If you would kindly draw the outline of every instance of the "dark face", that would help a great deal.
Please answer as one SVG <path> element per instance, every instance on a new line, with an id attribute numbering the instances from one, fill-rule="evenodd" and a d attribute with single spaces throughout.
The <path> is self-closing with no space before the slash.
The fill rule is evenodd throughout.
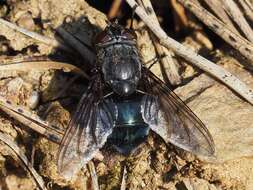
<path id="1" fill-rule="evenodd" d="M 137 35 L 136 34 L 132 29 L 127 29 L 116 23 L 111 23 L 110 25 L 106 27 L 104 31 L 100 32 L 96 37 L 94 41 L 94 44 L 96 48 L 100 48 L 106 46 L 107 46 L 110 44 L 121 43 L 125 43 L 136 44 Z"/>
<path id="2" fill-rule="evenodd" d="M 98 62 L 100 62 L 104 76 L 105 81 L 112 87 L 113 91 L 121 96 L 128 96 L 135 92 L 141 75 L 141 61 L 139 58 L 138 51 L 136 45 L 136 35 L 133 30 L 126 29 L 117 24 L 113 24 L 108 26 L 105 30 L 98 35 L 95 41 L 96 48 L 98 57 Z"/>

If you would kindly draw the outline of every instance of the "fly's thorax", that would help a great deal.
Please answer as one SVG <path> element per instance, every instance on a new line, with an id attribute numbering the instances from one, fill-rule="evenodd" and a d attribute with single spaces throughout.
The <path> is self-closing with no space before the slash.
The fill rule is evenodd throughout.
<path id="1" fill-rule="evenodd" d="M 135 92 L 141 75 L 141 62 L 140 57 L 138 53 L 137 47 L 132 45 L 126 44 L 115 44 L 102 48 L 97 51 L 98 61 L 102 68 L 103 76 L 104 74 L 104 79 L 112 88 L 114 92 L 122 96 L 127 96 Z"/>

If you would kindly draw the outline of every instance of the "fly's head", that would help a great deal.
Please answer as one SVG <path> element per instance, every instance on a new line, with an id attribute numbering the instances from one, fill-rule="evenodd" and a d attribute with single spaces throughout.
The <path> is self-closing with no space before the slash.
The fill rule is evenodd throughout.
<path id="1" fill-rule="evenodd" d="M 97 35 L 94 41 L 95 48 L 97 49 L 113 44 L 122 44 L 120 43 L 136 45 L 137 36 L 134 30 L 126 28 L 123 27 L 116 22 L 112 22 L 114 23 L 111 23 L 101 32 Z"/>

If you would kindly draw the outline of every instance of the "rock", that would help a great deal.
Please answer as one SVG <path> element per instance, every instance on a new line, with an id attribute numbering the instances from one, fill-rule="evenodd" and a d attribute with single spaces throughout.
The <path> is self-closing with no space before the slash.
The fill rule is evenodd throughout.
<path id="1" fill-rule="evenodd" d="M 253 188 L 253 161 L 252 157 L 247 157 L 249 158 L 240 158 L 232 160 L 230 160 L 224 163 L 220 164 L 207 164 L 202 167 L 201 178 L 205 179 L 216 184 L 222 189 L 226 189 L 245 190 L 252 190 Z"/>
<path id="2" fill-rule="evenodd" d="M 189 84 L 176 91 L 180 93 L 184 91 L 188 94 L 193 93 L 193 89 L 197 89 L 197 83 L 200 89 L 206 89 L 201 93 L 192 101 L 189 104 L 190 108 L 195 112 L 206 125 L 210 131 L 214 139 L 216 146 L 216 157 L 215 161 L 222 162 L 247 156 L 253 156 L 253 148 L 252 144 L 253 140 L 253 107 L 248 103 L 239 97 L 229 89 L 223 85 L 216 82 L 213 86 L 211 81 L 204 83 L 200 79 L 204 77 L 198 77 Z M 236 61 L 231 58 L 231 61 L 226 63 L 224 67 L 232 72 L 236 70 L 236 75 L 250 86 L 253 87 L 253 80 L 251 74 L 234 64 L 230 64 Z"/>
<path id="3" fill-rule="evenodd" d="M 5 180 L 6 186 L 6 190 L 27 190 L 27 189 L 31 190 L 35 190 L 36 188 L 36 183 L 31 179 L 33 178 L 28 178 L 18 177 L 15 175 L 11 175 L 7 176 Z"/>
<path id="4" fill-rule="evenodd" d="M 33 31 L 35 30 L 35 24 L 33 19 L 30 13 L 26 12 L 25 13 L 21 15 L 17 22 L 19 26 L 28 30 Z"/>
<path id="5" fill-rule="evenodd" d="M 212 163 L 206 165 L 204 164 L 202 173 L 204 173 L 204 178 L 219 183 L 219 187 L 223 189 L 244 189 L 248 190 L 253 189 L 253 148 L 252 144 L 253 140 L 253 106 L 242 99 L 235 93 L 222 84 L 204 75 L 200 75 L 188 84 L 176 90 L 177 94 L 185 100 L 190 102 L 187 104 L 206 125 L 214 139 L 216 151 L 216 158 L 201 158 L 201 159 Z M 221 64 L 228 70 L 237 76 L 250 87 L 253 88 L 253 80 L 252 75 L 241 67 L 238 61 L 230 57 L 224 57 L 218 62 Z"/>
<path id="6" fill-rule="evenodd" d="M 81 42 L 83 38 L 87 38 L 89 35 L 90 41 L 95 34 L 98 30 L 104 29 L 106 25 L 106 16 L 100 12 L 95 9 L 91 7 L 85 2 L 81 0 L 63 0 L 59 5 L 59 1 L 55 0 L 50 1 L 44 0 L 40 1 L 32 0 L 25 3 L 17 3 L 13 5 L 13 9 L 14 13 L 9 21 L 13 23 L 17 20 L 21 26 L 33 26 L 28 30 L 32 30 L 36 27 L 37 31 L 41 31 L 42 30 L 41 26 L 35 26 L 32 18 L 35 18 L 39 16 L 42 21 L 43 27 L 48 30 L 43 30 L 44 34 L 43 35 L 54 38 L 54 32 L 50 28 L 56 29 L 61 26 L 62 26 L 66 17 L 73 17 L 73 22 L 71 26 L 70 33 L 79 33 L 78 38 L 81 37 Z M 39 42 L 9 28 L 1 24 L 0 30 L 0 34 L 6 37 L 10 41 L 11 47 L 15 50 L 21 50 L 33 44 L 38 45 L 38 49 L 42 55 L 48 54 L 52 52 L 52 47 Z M 91 29 L 91 25 L 88 27 L 82 23 L 84 17 L 87 17 L 88 22 L 93 25 L 93 29 Z M 82 26 L 81 33 L 80 33 L 80 26 Z M 29 12 L 29 17 L 27 14 L 27 9 Z M 85 34 L 83 35 L 84 30 Z M 24 13 L 24 9 L 26 10 Z"/>
<path id="7" fill-rule="evenodd" d="M 183 182 L 178 184 L 177 186 L 183 186 L 188 190 L 218 190 L 215 185 L 211 184 L 207 181 L 202 179 L 196 178 L 187 178 L 183 180 Z"/>

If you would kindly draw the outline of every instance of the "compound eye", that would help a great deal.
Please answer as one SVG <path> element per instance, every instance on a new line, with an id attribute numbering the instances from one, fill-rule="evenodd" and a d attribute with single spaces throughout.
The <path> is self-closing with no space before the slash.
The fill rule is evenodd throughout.
<path id="1" fill-rule="evenodd" d="M 95 45 L 100 43 L 104 43 L 110 41 L 111 39 L 111 38 L 107 31 L 105 30 L 101 32 L 95 37 L 94 43 Z"/>
<path id="2" fill-rule="evenodd" d="M 130 29 L 126 29 L 122 32 L 122 36 L 123 34 L 127 39 L 136 40 L 137 38 L 137 36 L 134 30 Z"/>

